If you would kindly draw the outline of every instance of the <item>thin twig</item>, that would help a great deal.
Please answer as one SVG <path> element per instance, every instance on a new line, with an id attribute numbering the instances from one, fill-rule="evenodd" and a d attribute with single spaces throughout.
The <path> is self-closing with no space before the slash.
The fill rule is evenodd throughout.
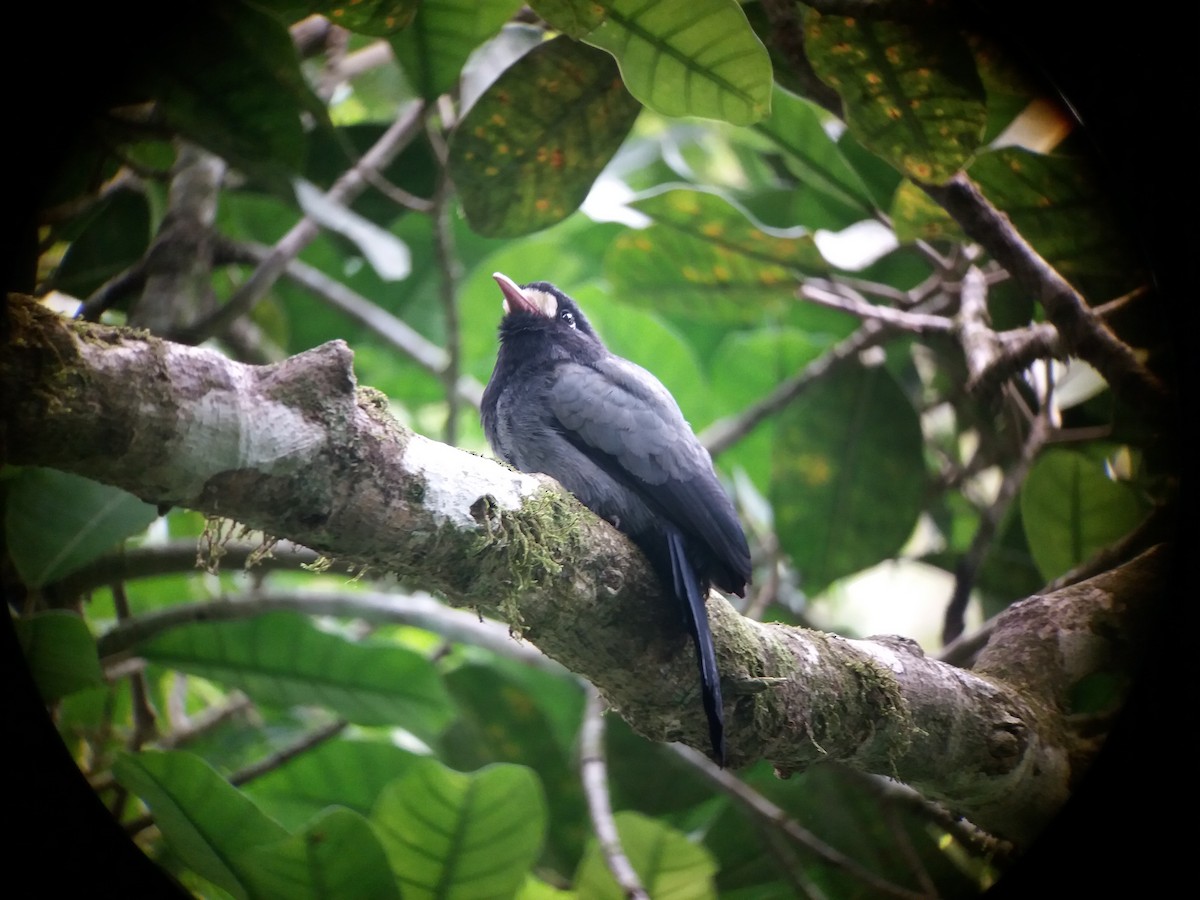
<path id="1" fill-rule="evenodd" d="M 841 365 L 853 360 L 864 350 L 884 342 L 896 333 L 895 329 L 877 319 L 867 321 L 849 336 L 814 359 L 798 373 L 782 382 L 765 397 L 735 415 L 714 422 L 700 434 L 700 440 L 714 457 L 728 449 L 773 415 L 785 408 L 813 384 Z M 922 311 L 935 313 L 949 299 L 941 293 L 920 305 L 927 307 Z"/>
<path id="2" fill-rule="evenodd" d="M 295 258 L 319 233 L 319 225 L 306 214 L 276 243 L 270 255 L 227 301 L 212 314 L 174 336 L 175 340 L 186 343 L 198 343 L 222 331 L 235 319 L 250 311 L 284 271 L 287 263 Z M 367 170 L 377 171 L 386 167 L 411 141 L 419 133 L 424 105 L 418 102 L 408 107 L 359 161 L 339 178 L 326 194 L 326 200 L 341 205 L 349 205 L 368 185 L 363 173 Z"/>
<path id="3" fill-rule="evenodd" d="M 1160 411 L 1163 407 L 1168 393 L 1161 381 L 1141 363 L 1131 348 L 1119 339 L 1089 307 L 1078 291 L 1047 263 L 1014 227 L 1009 219 L 992 205 L 973 182 L 962 172 L 942 185 L 921 184 L 922 189 L 949 213 L 966 233 L 1011 273 L 1018 283 L 1039 302 L 1058 331 L 1065 351 L 1090 363 L 1103 375 L 1117 394 L 1132 403 Z"/>
<path id="4" fill-rule="evenodd" d="M 323 301 L 365 326 L 427 371 L 443 379 L 451 361 L 450 355 L 440 346 L 428 340 L 401 319 L 319 270 L 299 260 L 290 260 L 282 271 L 285 276 Z M 273 251 L 261 244 L 225 242 L 220 243 L 220 259 L 227 262 L 264 262 Z M 462 374 L 457 379 L 457 395 L 477 409 L 482 404 L 483 385 L 470 375 Z"/>
<path id="5" fill-rule="evenodd" d="M 87 593 L 114 580 L 127 581 L 173 573 L 193 571 L 196 567 L 196 540 L 180 539 L 163 544 L 126 548 L 99 558 L 54 584 L 51 588 L 57 597 L 68 599 Z M 313 551 L 282 540 L 272 546 L 269 554 L 262 554 L 262 545 L 257 543 L 230 541 L 223 546 L 222 562 L 226 571 L 241 569 L 253 558 L 256 571 L 294 570 L 316 562 L 319 556 Z"/>
<path id="6" fill-rule="evenodd" d="M 1050 414 L 1051 404 L 1047 398 L 1040 413 L 1033 418 L 1019 457 L 1005 474 L 994 502 L 984 511 L 970 545 L 956 565 L 954 587 L 944 615 L 942 639 L 944 645 L 950 644 L 963 633 L 965 611 L 980 569 L 996 537 L 1000 524 L 1051 430 Z"/>
<path id="7" fill-rule="evenodd" d="M 513 640 L 507 625 L 469 612 L 448 607 L 427 594 L 417 593 L 406 596 L 393 593 L 365 591 L 287 591 L 279 590 L 232 595 L 216 600 L 177 604 L 138 616 L 120 624 L 104 634 L 96 642 L 102 660 L 136 650 L 137 645 L 161 633 L 187 624 L 245 619 L 276 610 L 289 610 L 311 615 L 322 615 L 356 619 L 374 623 L 395 623 L 417 626 L 459 642 L 481 647 L 511 659 L 558 673 L 566 670 L 531 645 Z"/>
<path id="8" fill-rule="evenodd" d="M 604 703 L 595 687 L 588 683 L 585 689 L 586 700 L 583 720 L 580 731 L 580 778 L 588 806 L 589 814 L 606 866 L 626 897 L 632 900 L 649 900 L 649 895 L 623 849 L 613 815 L 608 791 L 607 766 L 604 748 Z"/>
<path id="9" fill-rule="evenodd" d="M 313 730 L 299 739 L 262 759 L 239 770 L 231 775 L 228 780 L 231 785 L 238 787 L 279 768 L 294 758 L 339 735 L 349 724 L 345 719 L 338 719 Z M 126 834 L 132 837 L 154 824 L 153 815 L 146 815 L 130 821 L 124 826 Z"/>
<path id="10" fill-rule="evenodd" d="M 157 734 L 156 718 L 154 710 L 149 701 L 143 669 L 139 669 L 129 674 L 133 727 L 126 749 L 135 753 L 146 743 L 154 739 Z M 127 620 L 130 616 L 129 604 L 123 583 L 116 582 L 111 585 L 114 607 L 119 620 Z M 122 786 L 117 784 L 115 794 L 109 806 L 110 812 L 116 820 L 122 819 L 129 792 Z"/>
<path id="11" fill-rule="evenodd" d="M 848 313 L 864 320 L 878 320 L 897 330 L 918 334 L 947 333 L 953 329 L 952 321 L 944 317 L 913 312 L 872 304 L 847 286 L 842 285 L 833 291 L 822 289 L 810 281 L 801 286 L 798 292 L 799 296 L 816 304 Z"/>
<path id="12" fill-rule="evenodd" d="M 989 859 L 1003 866 L 1011 857 L 1013 849 L 1011 844 L 984 832 L 972 823 L 955 815 L 940 805 L 930 800 L 909 786 L 881 775 L 866 773 L 844 765 L 839 767 L 840 771 L 854 779 L 887 806 L 906 808 L 948 834 L 975 856 Z"/>
<path id="13" fill-rule="evenodd" d="M 915 900 L 925 895 L 895 884 L 863 867 L 859 863 L 825 842 L 788 815 L 784 810 L 750 787 L 730 772 L 717 766 L 699 752 L 681 744 L 671 744 L 672 749 L 695 768 L 705 778 L 737 802 L 752 816 L 779 830 L 790 839 L 825 862 L 851 875 L 877 891 L 883 896 L 908 898 Z"/>
<path id="14" fill-rule="evenodd" d="M 451 445 L 457 444 L 459 393 L 456 388 L 461 375 L 461 327 L 457 299 L 458 288 L 463 274 L 455 244 L 452 222 L 454 187 L 449 178 L 449 151 L 435 116 L 429 115 L 426 120 L 427 134 L 439 162 L 433 209 L 433 234 L 434 250 L 439 272 L 439 292 L 445 323 L 445 347 L 447 363 L 442 375 L 446 387 L 447 413 L 444 441 Z"/>

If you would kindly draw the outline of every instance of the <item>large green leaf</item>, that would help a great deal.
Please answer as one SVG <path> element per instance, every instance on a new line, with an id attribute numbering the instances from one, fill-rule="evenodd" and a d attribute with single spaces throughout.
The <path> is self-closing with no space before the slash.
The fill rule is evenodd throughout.
<path id="1" fill-rule="evenodd" d="M 1042 575 L 1047 581 L 1086 561 L 1092 554 L 1122 537 L 1135 527 L 1143 517 L 1144 509 L 1131 486 L 1110 479 L 1103 470 L 1102 464 L 1080 453 L 1064 449 L 1052 449 L 1042 454 L 1033 466 L 1020 491 L 1020 510 L 1029 547 Z"/>
<path id="2" fill-rule="evenodd" d="M 668 900 L 706 900 L 717 896 L 713 881 L 716 866 L 711 856 L 704 848 L 693 843 L 682 833 L 659 821 L 634 812 L 620 812 L 614 816 L 622 847 L 650 897 Z M 576 874 L 575 887 L 578 895 L 596 900 L 620 900 L 627 895 L 614 879 L 605 862 L 598 844 L 593 840 Z"/>
<path id="3" fill-rule="evenodd" d="M 454 716 L 452 704 L 435 668 L 420 654 L 399 646 L 353 642 L 315 628 L 305 615 L 276 611 L 243 621 L 193 624 L 174 629 L 139 646 L 136 651 L 146 659 L 240 689 L 258 701 L 276 705 L 322 705 L 355 723 L 399 725 L 427 739 L 437 734 Z"/>
<path id="4" fill-rule="evenodd" d="M 586 37 L 586 41 L 613 54 L 629 91 L 648 107 L 667 116 L 694 116 L 727 121 L 735 125 L 748 125 L 769 113 L 773 72 L 768 55 L 736 0 L 613 0 L 603 23 Z"/>
<path id="5" fill-rule="evenodd" d="M 157 510 L 125 491 L 75 475 L 44 468 L 26 468 L 6 482 L 5 532 L 8 552 L 24 583 L 31 587 L 43 586 L 65 576 L 95 559 L 123 540 L 144 530 L 158 515 Z"/>
<path id="6" fill-rule="evenodd" d="M 892 22 L 808 12 L 805 21 L 805 45 L 815 72 L 842 96 L 847 125 L 863 144 L 914 180 L 941 183 L 965 166 L 980 143 L 987 121 L 984 90 L 968 42 L 957 32 L 932 18 L 916 22 Z"/>
<path id="7" fill-rule="evenodd" d="M 522 5 L 519 0 L 425 0 L 420 5 L 410 27 L 396 35 L 391 41 L 397 59 L 419 93 L 429 102 L 456 86 L 463 65 L 473 50 L 486 39 L 497 33 Z"/>
<path id="8" fill-rule="evenodd" d="M 812 193 L 825 206 L 831 207 L 847 220 L 845 224 L 871 217 L 875 209 L 870 193 L 859 174 L 852 168 L 823 126 L 818 108 L 809 101 L 776 87 L 773 94 L 771 115 L 757 124 L 756 129 L 776 143 L 785 154 L 785 161 L 801 182 L 798 193 Z"/>
<path id="9" fill-rule="evenodd" d="M 203 760 L 192 754 L 180 751 L 163 752 L 145 751 L 135 754 L 121 753 L 113 767 L 114 778 L 142 799 L 154 814 L 155 822 L 174 851 L 188 867 L 238 898 L 251 897 L 245 853 L 248 849 L 275 843 L 287 837 L 287 832 L 258 809 L 253 802 L 231 785 Z"/>
<path id="10" fill-rule="evenodd" d="M 238 860 L 252 896 L 263 898 L 286 898 L 290 900 L 339 900 L 343 898 L 400 899 L 400 891 L 380 842 L 365 817 L 348 809 L 334 808 L 324 812 L 299 833 L 272 844 L 253 847 Z"/>
<path id="11" fill-rule="evenodd" d="M 645 304 L 662 311 L 731 323 L 760 322 L 765 315 L 778 315 L 784 307 L 792 304 L 800 272 L 820 273 L 828 270 L 809 234 L 797 237 L 772 234 L 755 226 L 742 212 L 717 194 L 683 189 L 671 190 L 638 200 L 632 205 L 654 221 L 648 228 L 624 233 L 615 240 L 605 260 L 605 272 L 623 302 Z"/>
<path id="12" fill-rule="evenodd" d="M 830 342 L 826 337 L 791 328 L 764 328 L 751 331 L 732 332 L 724 339 L 710 358 L 713 400 L 723 415 L 733 415 L 765 397 L 782 381 L 794 375 L 826 349 Z M 773 443 L 775 422 L 773 418 L 766 421 L 719 456 L 722 467 L 741 467 L 761 492 L 767 494 L 771 482 Z"/>
<path id="13" fill-rule="evenodd" d="M 577 863 L 590 830 L 587 809 L 576 767 L 573 742 L 582 710 L 580 691 L 576 683 L 542 673 L 535 685 L 543 690 L 532 692 L 492 666 L 466 665 L 449 674 L 447 681 L 462 714 L 444 737 L 442 760 L 458 769 L 472 769 L 495 762 L 519 763 L 535 770 L 546 789 L 550 819 L 555 824 L 547 838 L 547 847 L 541 861 L 560 871 L 570 871 Z M 557 687 L 567 711 L 576 714 L 570 741 L 554 740 L 554 730 L 544 710 L 552 698 L 551 683 Z"/>
<path id="14" fill-rule="evenodd" d="M 13 621 L 22 651 L 40 694 L 46 703 L 52 703 L 71 693 L 104 683 L 94 639 L 86 623 L 80 616 L 65 610 L 51 610 Z"/>
<path id="15" fill-rule="evenodd" d="M 470 775 L 454 771 L 430 758 L 384 790 L 371 816 L 407 900 L 426 898 L 510 898 L 524 880 L 540 849 L 546 824 L 545 801 L 535 773 L 525 767 L 502 764 L 490 766 Z"/>
<path id="16" fill-rule="evenodd" d="M 100 200 L 86 218 L 82 231 L 71 242 L 56 272 L 54 283 L 56 289 L 84 300 L 109 279 L 136 263 L 148 247 L 151 235 L 151 217 L 146 195 L 134 190 L 115 190 Z"/>
<path id="17" fill-rule="evenodd" d="M 246 3 L 231 3 L 200 6 L 168 27 L 186 29 L 188 34 L 170 42 L 171 52 L 154 55 L 147 87 L 158 100 L 160 111 L 167 124 L 231 162 L 255 172 L 279 188 L 285 187 L 284 176 L 300 169 L 307 141 L 300 116 L 306 113 L 323 119 L 325 109 L 308 86 L 287 28 L 278 19 Z"/>
<path id="18" fill-rule="evenodd" d="M 606 54 L 560 36 L 537 46 L 504 72 L 476 102 L 456 128 L 450 144 L 450 171 L 469 222 L 478 233 L 490 236 L 516 236 L 542 229 L 565 218 L 583 202 L 592 184 L 626 136 L 641 108 L 623 87 L 613 60 Z"/>
<path id="19" fill-rule="evenodd" d="M 1117 219 L 1114 210 L 1102 192 L 1095 171 L 1081 158 L 1039 154 L 1013 146 L 980 155 L 967 170 L 985 195 L 1010 219 L 1019 232 L 1056 270 L 1098 305 L 1135 287 L 1145 277 L 1127 232 Z"/>
<path id="20" fill-rule="evenodd" d="M 773 463 L 772 497 L 781 544 L 792 556 L 800 572 L 805 592 L 815 595 L 832 581 L 892 557 L 903 545 L 917 523 L 925 481 L 921 431 L 916 411 L 886 367 L 841 367 L 807 391 L 783 413 L 777 426 Z"/>
<path id="21" fill-rule="evenodd" d="M 420 757 L 389 742 L 340 739 L 324 742 L 250 782 L 245 790 L 263 809 L 287 827 L 298 827 L 327 807 L 337 804 L 368 816 L 386 785 L 405 774 Z"/>

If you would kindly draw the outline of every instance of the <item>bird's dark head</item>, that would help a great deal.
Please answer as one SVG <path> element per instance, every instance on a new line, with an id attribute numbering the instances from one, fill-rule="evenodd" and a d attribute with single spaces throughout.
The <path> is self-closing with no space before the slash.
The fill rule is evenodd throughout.
<path id="1" fill-rule="evenodd" d="M 532 326 L 542 331 L 550 323 L 552 334 L 556 332 L 565 337 L 572 333 L 586 336 L 598 342 L 599 338 L 578 306 L 572 299 L 552 284 L 542 281 L 519 285 L 502 273 L 497 272 L 492 275 L 502 290 L 505 316 L 501 326 L 502 337 L 506 330 L 520 330 Z"/>

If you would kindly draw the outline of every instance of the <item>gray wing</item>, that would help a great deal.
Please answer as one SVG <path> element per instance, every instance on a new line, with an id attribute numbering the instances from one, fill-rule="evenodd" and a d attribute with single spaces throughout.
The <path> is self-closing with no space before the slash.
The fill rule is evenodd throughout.
<path id="1" fill-rule="evenodd" d="M 631 362 L 610 356 L 588 365 L 568 361 L 557 366 L 547 405 L 566 438 L 595 466 L 638 495 L 647 506 L 708 547 L 710 552 L 736 573 L 749 577 L 750 561 L 745 537 L 728 496 L 715 476 L 709 454 L 699 442 L 670 393 L 653 375 Z"/>

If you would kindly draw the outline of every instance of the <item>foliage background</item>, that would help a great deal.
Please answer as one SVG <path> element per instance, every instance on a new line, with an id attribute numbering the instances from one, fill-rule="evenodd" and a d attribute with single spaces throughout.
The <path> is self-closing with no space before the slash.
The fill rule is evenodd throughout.
<path id="1" fill-rule="evenodd" d="M 386 390 L 389 384 L 388 367 L 390 361 L 382 360 L 376 360 L 376 371 L 372 371 L 370 367 L 372 363 L 369 354 L 361 354 L 360 359 L 367 367 L 367 372 L 360 371 L 361 376 L 365 383 L 373 383 Z M 486 290 L 481 289 L 479 293 L 480 297 L 479 327 L 480 340 L 486 340 L 487 333 L 492 328 L 494 317 L 494 299 L 489 295 L 483 300 Z M 619 323 L 600 322 L 602 332 L 606 335 L 619 351 L 623 349 L 618 346 L 619 336 Z M 688 394 L 686 379 L 680 379 L 679 385 L 671 384 L 685 407 L 689 407 L 689 401 L 684 400 Z M 463 421 L 461 425 L 464 431 L 464 439 L 468 444 L 472 438 L 469 433 L 470 423 L 470 416 L 463 416 Z M 316 322 L 306 322 L 305 326 L 313 330 L 309 333 L 316 336 L 324 333 Z M 1159 241 L 1152 241 L 1150 245 L 1156 247 L 1157 252 L 1162 253 L 1162 247 L 1170 247 L 1170 239 Z M 1105 84 L 1118 96 L 1129 96 L 1116 89 L 1116 85 L 1112 84 L 1112 76 Z M 1132 78 L 1132 73 L 1135 67 L 1127 67 L 1122 70 L 1126 78 Z M 1155 230 L 1149 230 L 1146 234 L 1162 238 L 1163 234 Z M 1138 94 L 1138 102 L 1150 102 L 1145 99 L 1151 94 Z M 585 304 L 587 304 L 588 296 L 586 292 L 577 292 Z M 483 359 L 479 354 L 463 354 L 469 358 L 477 360 Z M 79 840 L 76 845 L 81 848 L 88 845 L 89 840 Z M 297 348 L 302 342 L 300 335 L 293 335 L 293 340 L 301 342 L 292 345 Z M 702 407 L 703 397 L 694 397 L 698 407 Z M 70 131 L 70 124 L 64 122 L 61 126 L 65 131 Z M 1135 199 L 1133 203 L 1145 203 L 1146 197 Z M 436 389 L 431 384 L 430 397 L 436 396 Z M 242 214 L 249 216 L 253 214 L 253 209 L 242 211 Z M 481 370 L 481 377 L 486 377 L 486 364 Z M 1147 118 L 1153 119 L 1152 106 L 1147 114 Z M 1121 85 L 1124 90 L 1128 91 L 1128 82 Z M 564 277 L 556 275 L 559 281 L 568 281 Z M 1144 168 L 1142 172 L 1150 173 L 1152 169 Z M 671 342 L 666 340 L 666 346 L 671 347 Z M 531 275 L 528 277 L 542 277 L 539 275 Z M 643 320 L 643 322 L 653 322 L 653 320 Z M 478 434 L 475 434 L 474 439 L 478 439 Z M 678 790 L 678 785 L 671 790 Z M 39 799 L 44 803 L 44 796 Z M 1162 228 L 1159 223 L 1158 229 Z"/>

